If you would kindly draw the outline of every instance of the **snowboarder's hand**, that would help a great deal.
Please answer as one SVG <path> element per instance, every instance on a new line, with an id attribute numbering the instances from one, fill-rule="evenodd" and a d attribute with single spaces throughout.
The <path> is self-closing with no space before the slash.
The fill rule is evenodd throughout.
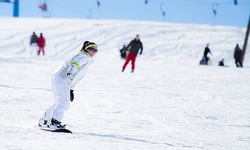
<path id="1" fill-rule="evenodd" d="M 74 90 L 70 90 L 70 101 L 73 102 L 74 98 Z"/>

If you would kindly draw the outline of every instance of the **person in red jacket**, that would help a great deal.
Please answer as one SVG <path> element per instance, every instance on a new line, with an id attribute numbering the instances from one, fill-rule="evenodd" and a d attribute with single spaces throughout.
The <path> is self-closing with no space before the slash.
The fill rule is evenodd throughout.
<path id="1" fill-rule="evenodd" d="M 39 51 L 38 49 L 38 54 L 39 56 L 41 51 L 42 51 L 44 56 L 45 54 L 44 50 L 45 44 L 45 38 L 44 38 L 42 33 L 40 33 L 40 36 L 37 41 L 38 43 Z"/>

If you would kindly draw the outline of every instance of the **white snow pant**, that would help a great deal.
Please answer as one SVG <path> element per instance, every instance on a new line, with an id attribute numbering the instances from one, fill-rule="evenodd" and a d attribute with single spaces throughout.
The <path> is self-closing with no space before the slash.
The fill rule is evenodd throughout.
<path id="1" fill-rule="evenodd" d="M 70 103 L 70 88 L 66 81 L 62 79 L 58 76 L 57 75 L 53 75 L 52 78 L 52 88 L 53 94 L 55 101 L 55 103 L 47 109 L 47 110 L 43 117 L 45 119 L 43 120 L 48 120 L 48 121 L 53 118 L 60 122 L 61 122 L 64 115 L 64 111 L 68 110 Z"/>
<path id="2" fill-rule="evenodd" d="M 33 51 L 35 51 L 35 55 L 39 54 L 38 53 L 38 47 L 37 43 L 32 43 L 30 49 L 30 55 L 32 56 L 33 55 Z"/>

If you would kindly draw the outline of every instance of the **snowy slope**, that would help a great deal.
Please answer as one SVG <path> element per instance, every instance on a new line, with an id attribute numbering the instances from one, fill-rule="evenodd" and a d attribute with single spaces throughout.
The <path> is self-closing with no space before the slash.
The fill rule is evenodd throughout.
<path id="1" fill-rule="evenodd" d="M 0 77 L 0 118 L 2 125 L 0 129 L 0 149 L 22 149 L 26 150 L 43 149 L 115 149 L 129 150 L 140 149 L 158 150 L 173 149 L 230 149 L 245 150 L 250 148 L 250 93 L 249 89 L 250 81 L 250 64 L 249 45 L 246 54 L 243 68 L 236 68 L 234 63 L 233 54 L 234 47 L 238 43 L 242 49 L 246 28 L 185 24 L 171 24 L 159 22 L 139 22 L 120 20 L 84 20 L 0 18 L 0 66 L 1 70 Z M 66 59 L 80 49 L 84 40 L 95 41 L 99 46 L 99 51 L 94 64 L 90 67 L 86 76 L 77 86 L 75 92 L 75 99 L 66 113 L 63 121 L 74 134 L 57 134 L 39 130 L 36 126 L 40 117 L 53 102 L 50 81 L 52 72 Z M 137 57 L 135 73 L 130 74 L 130 63 L 123 74 L 121 70 L 124 60 L 120 59 L 119 50 L 123 44 L 128 44 L 134 37 L 138 32 L 144 45 L 143 55 Z M 34 30 L 38 35 L 42 31 L 47 41 L 45 51 L 47 56 L 30 56 L 29 38 Z M 204 47 L 210 42 L 210 48 L 213 54 L 211 57 L 213 62 L 213 66 L 202 66 L 198 65 L 203 53 Z M 218 61 L 223 58 L 229 67 L 218 67 Z"/>

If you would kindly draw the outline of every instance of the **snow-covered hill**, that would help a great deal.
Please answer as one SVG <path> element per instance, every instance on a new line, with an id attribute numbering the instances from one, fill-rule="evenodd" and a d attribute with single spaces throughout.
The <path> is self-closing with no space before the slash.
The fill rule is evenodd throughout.
<path id="1" fill-rule="evenodd" d="M 116 20 L 79 20 L 20 18 L 0 18 L 0 66 L 1 70 L 0 77 L 0 118 L 2 125 L 0 129 L 0 149 L 88 149 L 115 149 L 147 149 L 151 150 L 180 149 L 250 149 L 250 94 L 249 90 L 250 78 L 250 64 L 249 45 L 246 54 L 243 68 L 235 68 L 233 56 L 234 47 L 238 43 L 242 49 L 246 28 L 185 24 L 171 24 L 159 22 L 151 22 Z M 63 121 L 74 134 L 57 134 L 39 130 L 36 126 L 40 117 L 53 101 L 50 81 L 52 72 L 68 57 L 80 50 L 82 43 L 86 40 L 97 42 L 99 51 L 85 78 L 78 84 L 75 90 L 75 99 L 66 113 Z M 137 57 L 135 73 L 130 74 L 130 63 L 124 73 L 120 72 L 124 61 L 119 55 L 119 50 L 124 44 L 128 44 L 139 33 L 144 46 L 143 54 Z M 30 56 L 29 38 L 34 30 L 38 34 L 42 32 L 47 42 L 45 49 L 46 56 Z M 202 66 L 198 65 L 207 42 L 211 48 L 213 66 Z M 218 67 L 218 61 L 223 58 L 229 67 Z"/>

